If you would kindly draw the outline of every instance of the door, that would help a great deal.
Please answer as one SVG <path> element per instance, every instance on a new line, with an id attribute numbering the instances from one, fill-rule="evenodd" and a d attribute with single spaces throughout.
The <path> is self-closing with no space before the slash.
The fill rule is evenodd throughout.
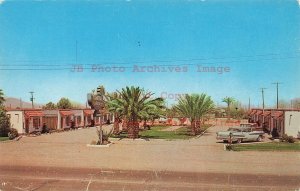
<path id="1" fill-rule="evenodd" d="M 29 119 L 26 119 L 25 122 L 25 132 L 26 134 L 29 133 Z"/>

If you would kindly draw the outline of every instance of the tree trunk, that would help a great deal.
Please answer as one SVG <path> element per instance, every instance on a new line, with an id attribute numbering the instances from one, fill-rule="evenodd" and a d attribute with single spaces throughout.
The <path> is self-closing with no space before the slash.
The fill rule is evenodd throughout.
<path id="1" fill-rule="evenodd" d="M 119 128 L 120 119 L 119 118 L 115 118 L 114 125 L 114 129 L 113 134 L 119 134 L 120 131 Z"/>
<path id="2" fill-rule="evenodd" d="M 139 132 L 139 123 L 136 121 L 128 121 L 127 125 L 128 129 L 128 138 L 133 139 L 134 139 L 138 138 Z"/>
<path id="3" fill-rule="evenodd" d="M 195 120 L 192 120 L 191 123 L 192 131 L 193 135 L 196 135 L 196 124 Z"/>

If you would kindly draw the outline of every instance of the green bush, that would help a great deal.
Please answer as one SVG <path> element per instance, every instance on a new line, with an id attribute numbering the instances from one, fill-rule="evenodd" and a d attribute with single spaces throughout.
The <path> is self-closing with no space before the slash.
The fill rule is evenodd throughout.
<path id="1" fill-rule="evenodd" d="M 3 137 L 7 137 L 10 130 L 10 120 L 8 116 L 7 116 L 5 111 L 4 109 L 0 107 L 0 136 Z"/>
<path id="2" fill-rule="evenodd" d="M 286 135 L 288 134 L 284 134 L 281 139 L 282 142 L 294 143 L 295 141 L 295 139 L 291 136 Z"/>
<path id="3" fill-rule="evenodd" d="M 10 140 L 14 139 L 19 136 L 18 132 L 15 128 L 11 128 L 9 134 L 8 132 L 8 136 Z"/>

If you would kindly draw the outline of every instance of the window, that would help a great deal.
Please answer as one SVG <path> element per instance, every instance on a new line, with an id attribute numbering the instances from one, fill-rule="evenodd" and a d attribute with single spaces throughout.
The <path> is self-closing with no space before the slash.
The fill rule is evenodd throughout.
<path id="1" fill-rule="evenodd" d="M 15 115 L 17 119 L 17 123 L 19 123 L 19 114 L 15 114 Z"/>
<path id="2" fill-rule="evenodd" d="M 7 114 L 7 117 L 10 118 L 11 118 L 11 114 Z"/>
<path id="3" fill-rule="evenodd" d="M 80 124 L 81 124 L 81 116 L 77 116 L 77 123 Z"/>
<path id="4" fill-rule="evenodd" d="M 72 117 L 68 116 L 66 118 L 66 124 L 67 126 L 71 125 L 70 122 L 71 118 Z"/>
<path id="5" fill-rule="evenodd" d="M 33 118 L 33 128 L 38 129 L 40 125 L 40 119 L 38 118 Z"/>

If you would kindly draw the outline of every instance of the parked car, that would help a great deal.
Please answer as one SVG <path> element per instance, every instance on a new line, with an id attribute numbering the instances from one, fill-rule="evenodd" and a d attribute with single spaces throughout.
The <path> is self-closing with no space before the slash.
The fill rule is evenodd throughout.
<path id="1" fill-rule="evenodd" d="M 262 141 L 264 134 L 264 132 L 256 129 L 255 127 L 232 127 L 225 131 L 221 131 L 216 133 L 217 135 L 217 140 L 223 140 L 223 142 L 228 142 L 230 139 L 230 134 L 231 136 L 231 141 L 233 142 L 242 143 L 240 142 L 255 141 Z"/>
<path id="2" fill-rule="evenodd" d="M 263 128 L 258 126 L 258 124 L 256 123 L 242 123 L 241 122 L 240 127 L 249 127 L 253 128 L 258 131 L 263 131 Z"/>

